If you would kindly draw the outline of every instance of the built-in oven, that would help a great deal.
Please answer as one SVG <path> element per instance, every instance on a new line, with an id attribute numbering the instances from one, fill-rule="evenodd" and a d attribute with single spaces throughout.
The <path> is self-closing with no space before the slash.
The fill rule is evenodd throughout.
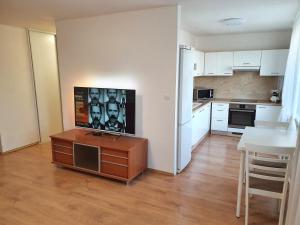
<path id="1" fill-rule="evenodd" d="M 231 128 L 243 129 L 247 126 L 251 126 L 254 127 L 255 116 L 256 110 L 256 105 L 254 104 L 239 104 L 231 103 L 229 104 L 229 108 L 228 127 Z"/>

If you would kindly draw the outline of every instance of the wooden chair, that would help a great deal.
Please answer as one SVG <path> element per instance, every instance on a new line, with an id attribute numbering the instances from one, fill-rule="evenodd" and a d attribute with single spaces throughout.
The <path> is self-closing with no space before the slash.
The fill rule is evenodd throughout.
<path id="1" fill-rule="evenodd" d="M 249 195 L 258 195 L 272 198 L 277 199 L 281 201 L 280 206 L 279 221 L 279 225 L 283 225 L 283 220 L 285 208 L 288 184 L 289 173 L 292 155 L 294 154 L 295 148 L 286 148 L 270 147 L 251 144 L 246 144 L 246 189 L 245 202 L 246 206 L 245 215 L 245 225 L 248 225 L 249 211 Z M 283 158 L 278 158 L 278 156 L 286 156 Z"/>

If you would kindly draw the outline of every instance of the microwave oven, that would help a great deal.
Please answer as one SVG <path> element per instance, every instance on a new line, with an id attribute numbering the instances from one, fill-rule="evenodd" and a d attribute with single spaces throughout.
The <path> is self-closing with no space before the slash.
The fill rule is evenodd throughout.
<path id="1" fill-rule="evenodd" d="M 204 89 L 200 88 L 198 89 L 194 89 L 193 94 L 193 100 L 208 99 L 213 98 L 213 94 L 214 90 L 212 89 Z"/>

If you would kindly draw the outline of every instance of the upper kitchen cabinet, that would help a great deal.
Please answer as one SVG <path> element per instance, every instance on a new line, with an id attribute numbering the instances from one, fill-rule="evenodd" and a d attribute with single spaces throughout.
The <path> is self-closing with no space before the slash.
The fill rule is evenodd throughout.
<path id="1" fill-rule="evenodd" d="M 233 52 L 212 52 L 210 53 L 205 53 L 205 75 L 208 76 L 231 76 L 233 73 L 232 69 L 233 65 Z"/>
<path id="2" fill-rule="evenodd" d="M 193 76 L 195 77 L 196 76 L 202 76 L 204 73 L 204 52 L 199 51 L 197 50 L 193 50 L 194 58 L 194 72 Z"/>
<path id="3" fill-rule="evenodd" d="M 217 55 L 217 74 L 221 76 L 229 76 L 233 75 L 233 69 L 232 71 L 233 63 L 233 52 L 218 52 Z"/>
<path id="4" fill-rule="evenodd" d="M 213 76 L 217 75 L 217 53 L 215 52 L 211 52 L 209 53 L 205 53 L 205 71 L 204 75 Z"/>
<path id="5" fill-rule="evenodd" d="M 259 51 L 235 51 L 234 54 L 234 67 L 259 67 L 261 64 L 261 57 L 262 51 L 258 50 Z"/>
<path id="6" fill-rule="evenodd" d="M 262 52 L 261 65 L 260 72 L 260 76 L 284 76 L 285 72 L 288 54 L 289 50 L 287 49 L 281 49 L 279 50 L 263 50 Z"/>

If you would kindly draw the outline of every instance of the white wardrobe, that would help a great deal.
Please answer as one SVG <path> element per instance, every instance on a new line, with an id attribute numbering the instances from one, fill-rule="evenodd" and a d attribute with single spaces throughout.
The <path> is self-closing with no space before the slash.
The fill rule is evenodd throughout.
<path id="1" fill-rule="evenodd" d="M 59 79 L 57 65 L 55 37 L 53 34 L 49 34 L 32 31 L 27 31 L 24 29 L 10 26 L 0 25 L 0 128 L 0 151 L 5 152 L 13 150 L 29 145 L 41 142 L 47 142 L 49 134 L 58 132 L 62 130 L 61 107 L 59 85 Z"/>

